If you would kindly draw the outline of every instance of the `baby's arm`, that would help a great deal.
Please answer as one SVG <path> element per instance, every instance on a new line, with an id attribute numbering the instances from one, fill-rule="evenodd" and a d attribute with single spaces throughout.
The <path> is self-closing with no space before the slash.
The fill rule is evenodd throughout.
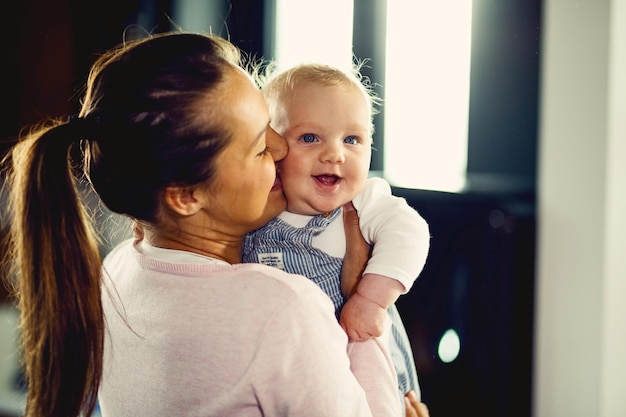
<path id="1" fill-rule="evenodd" d="M 351 340 L 358 341 L 366 340 L 372 337 L 377 337 L 382 334 L 384 322 L 387 318 L 387 308 L 391 306 L 405 290 L 403 285 L 395 279 L 375 274 L 365 274 L 361 279 L 355 291 L 345 304 L 341 312 L 340 323 Z"/>
<path id="2" fill-rule="evenodd" d="M 364 340 L 372 336 L 379 336 L 381 331 L 380 325 L 386 316 L 386 309 L 394 303 L 400 295 L 408 292 L 424 265 L 428 251 L 430 236 L 427 223 L 404 199 L 392 195 L 389 185 L 382 179 L 369 179 L 365 188 L 354 200 L 354 205 L 357 209 L 362 233 L 367 243 L 373 245 L 373 252 L 361 279 L 352 283 L 352 291 L 343 294 L 349 298 L 342 311 L 340 322 L 352 340 Z M 345 260 L 351 255 L 353 249 L 348 245 Z M 342 290 L 346 278 L 342 272 Z"/>

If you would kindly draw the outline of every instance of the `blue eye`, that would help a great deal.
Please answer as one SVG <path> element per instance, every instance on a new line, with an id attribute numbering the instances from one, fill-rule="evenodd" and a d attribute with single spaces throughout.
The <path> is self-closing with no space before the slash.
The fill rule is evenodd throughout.
<path id="1" fill-rule="evenodd" d="M 309 133 L 307 134 L 302 135 L 300 139 L 305 143 L 312 143 L 316 141 L 317 141 L 317 139 L 315 135 Z"/>
<path id="2" fill-rule="evenodd" d="M 357 137 L 355 136 L 349 136 L 345 138 L 344 139 L 344 143 L 349 144 L 350 144 L 354 145 L 359 143 L 359 141 Z"/>

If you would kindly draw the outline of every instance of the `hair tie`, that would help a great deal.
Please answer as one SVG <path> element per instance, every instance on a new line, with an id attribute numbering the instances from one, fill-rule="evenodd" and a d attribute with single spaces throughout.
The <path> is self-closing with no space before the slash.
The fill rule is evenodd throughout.
<path id="1" fill-rule="evenodd" d="M 97 116 L 90 116 L 88 115 L 84 117 L 79 116 L 79 114 L 73 114 L 67 117 L 67 124 L 73 127 L 77 134 L 76 135 L 73 141 L 78 143 L 82 140 L 87 139 L 92 139 L 97 135 L 96 130 L 101 118 Z"/>
<path id="2" fill-rule="evenodd" d="M 100 116 L 88 115 L 82 117 L 78 114 L 71 114 L 73 115 L 69 115 L 67 119 L 67 123 L 78 123 L 89 122 L 94 124 L 98 124 L 102 120 Z"/>

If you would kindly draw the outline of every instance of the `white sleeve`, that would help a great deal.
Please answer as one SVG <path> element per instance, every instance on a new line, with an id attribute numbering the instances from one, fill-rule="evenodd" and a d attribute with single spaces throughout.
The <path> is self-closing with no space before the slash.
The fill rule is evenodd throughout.
<path id="1" fill-rule="evenodd" d="M 274 317 L 269 319 L 253 365 L 255 393 L 265 415 L 274 416 L 305 416 L 318 417 L 372 416 L 364 392 L 351 371 L 347 351 L 348 338 L 337 322 L 331 302 L 320 290 L 296 298 Z"/>
<path id="2" fill-rule="evenodd" d="M 377 274 L 398 280 L 405 288 L 404 293 L 408 292 L 422 270 L 426 261 L 430 244 L 430 234 L 428 225 L 415 209 L 409 206 L 404 198 L 392 195 L 391 188 L 387 182 L 380 178 L 371 178 L 366 181 L 365 189 L 354 198 L 353 203 L 359 215 L 361 231 L 366 241 L 373 245 L 373 253 L 364 273 L 370 273 Z"/>

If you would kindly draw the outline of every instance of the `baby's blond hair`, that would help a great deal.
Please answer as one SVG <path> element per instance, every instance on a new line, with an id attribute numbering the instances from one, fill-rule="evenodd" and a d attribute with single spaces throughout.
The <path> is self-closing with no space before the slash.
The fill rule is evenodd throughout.
<path id="1" fill-rule="evenodd" d="M 257 76 L 257 81 L 260 85 L 271 114 L 274 114 L 275 107 L 280 100 L 290 96 L 299 85 L 312 83 L 323 86 L 354 86 L 361 90 L 370 105 L 370 133 L 374 134 L 374 127 L 373 116 L 378 113 L 378 107 L 382 101 L 376 93 L 370 80 L 360 72 L 366 61 L 361 61 L 353 64 L 351 71 L 345 71 L 337 67 L 321 63 L 307 63 L 299 64 L 283 71 L 279 71 L 273 66 L 267 67 L 264 76 Z"/>

